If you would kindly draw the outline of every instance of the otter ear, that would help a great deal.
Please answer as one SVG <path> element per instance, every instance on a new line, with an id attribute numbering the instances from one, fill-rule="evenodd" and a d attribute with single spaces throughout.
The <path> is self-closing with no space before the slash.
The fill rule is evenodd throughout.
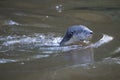
<path id="1" fill-rule="evenodd" d="M 66 32 L 65 36 L 63 38 L 60 43 L 60 47 L 61 46 L 65 45 L 66 42 L 70 40 L 73 34 L 72 32 Z"/>

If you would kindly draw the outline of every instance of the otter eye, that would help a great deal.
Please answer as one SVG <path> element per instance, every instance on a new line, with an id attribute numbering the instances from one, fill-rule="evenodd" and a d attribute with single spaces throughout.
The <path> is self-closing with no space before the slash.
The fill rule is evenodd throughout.
<path id="1" fill-rule="evenodd" d="M 83 30 L 84 33 L 86 33 L 86 30 Z"/>
<path id="2" fill-rule="evenodd" d="M 72 31 L 71 30 L 70 35 L 73 35 L 74 31 Z"/>
<path id="3" fill-rule="evenodd" d="M 72 30 L 71 34 L 75 33 L 73 32 Z"/>

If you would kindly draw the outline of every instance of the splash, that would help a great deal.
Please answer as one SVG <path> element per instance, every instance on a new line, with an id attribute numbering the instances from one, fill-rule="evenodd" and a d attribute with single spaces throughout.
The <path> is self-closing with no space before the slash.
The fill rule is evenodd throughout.
<path id="1" fill-rule="evenodd" d="M 6 50 L 10 49 L 9 50 L 13 49 L 11 50 L 19 49 L 17 50 L 22 49 L 26 50 L 31 49 L 36 49 L 36 48 L 43 51 L 43 54 L 45 51 L 45 53 L 47 52 L 52 53 L 60 51 L 68 51 L 76 49 L 81 48 L 81 49 L 89 47 L 97 48 L 113 40 L 114 38 L 111 36 L 104 34 L 103 33 L 103 37 L 99 40 L 93 44 L 92 44 L 89 46 L 74 45 L 68 46 L 62 46 L 64 47 L 59 46 L 59 44 L 62 39 L 62 38 L 58 36 L 57 38 L 54 34 L 45 35 L 43 34 L 36 34 L 36 33 L 32 35 L 28 35 L 16 36 L 18 35 L 8 36 L 2 37 L 1 35 L 0 40 L 1 44 L 2 43 L 0 47 L 0 51 Z"/>
<path id="2" fill-rule="evenodd" d="M 55 7 L 56 11 L 60 13 L 63 11 L 63 5 L 61 4 L 56 6 Z"/>
<path id="3" fill-rule="evenodd" d="M 12 20 L 6 20 L 5 22 L 4 20 L 4 25 L 11 25 L 9 26 L 17 25 L 15 26 L 22 25 L 17 22 Z"/>
<path id="4" fill-rule="evenodd" d="M 2 43 L 1 47 L 2 46 L 7 46 L 5 47 L 10 46 L 15 46 L 16 44 L 23 45 L 28 45 L 26 46 L 31 45 L 35 46 L 34 47 L 39 45 L 39 47 L 42 46 L 59 46 L 59 42 L 61 39 L 61 37 L 54 37 L 54 35 L 49 35 L 39 34 L 35 34 L 33 35 L 27 35 L 29 36 L 25 35 L 21 36 L 15 36 L 17 35 L 3 37 L 1 36 L 0 40 Z"/>
<path id="5" fill-rule="evenodd" d="M 84 49 L 90 47 L 97 48 L 113 40 L 113 37 L 111 36 L 109 36 L 105 34 L 103 34 L 103 37 L 98 41 L 91 45 L 87 46 L 76 45 L 64 46 L 59 46 L 59 44 L 62 39 L 62 37 L 54 35 L 55 34 L 50 34 L 46 35 L 44 34 L 40 34 L 34 33 L 36 34 L 28 35 L 24 35 L 20 36 L 16 35 L 8 36 L 0 36 L 0 44 L 1 42 L 0 48 L 0 52 L 7 56 L 11 56 L 11 58 L 6 58 L 0 59 L 0 63 L 7 63 L 16 62 L 27 61 L 37 59 L 46 58 L 51 56 L 51 54 L 55 54 L 55 55 L 59 53 L 73 50 L 78 49 Z M 13 54 L 14 51 L 19 51 L 17 52 L 21 54 Z M 14 60 L 14 58 L 16 55 L 17 57 Z M 25 54 L 22 54 L 23 53 Z"/>
<path id="6" fill-rule="evenodd" d="M 113 37 L 106 34 L 103 34 L 103 37 L 98 41 L 93 44 L 92 43 L 92 47 L 97 48 L 104 44 L 108 43 L 114 39 Z"/>
<path id="7" fill-rule="evenodd" d="M 17 60 L 9 59 L 0 59 L 0 64 L 6 63 L 17 62 Z"/>
<path id="8" fill-rule="evenodd" d="M 115 53 L 119 53 L 120 51 L 120 47 L 119 47 L 112 53 L 114 54 Z"/>

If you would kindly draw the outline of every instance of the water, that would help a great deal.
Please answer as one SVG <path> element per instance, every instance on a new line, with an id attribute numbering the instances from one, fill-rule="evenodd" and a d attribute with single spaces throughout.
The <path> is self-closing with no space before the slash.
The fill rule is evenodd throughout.
<path id="1" fill-rule="evenodd" d="M 120 0 L 91 0 L 93 1 L 85 0 L 64 0 L 66 1 L 57 0 L 59 1 L 53 0 L 52 1 L 48 0 L 43 1 L 37 0 L 1 0 L 0 3 L 0 80 L 7 80 L 11 79 L 16 80 L 74 80 L 90 80 L 88 79 L 97 80 L 119 80 L 120 76 L 120 35 L 119 37 L 120 31 L 120 9 L 119 4 L 120 6 Z M 93 38 L 90 45 L 85 46 L 77 45 L 59 47 L 59 43 L 64 35 L 67 28 L 73 25 L 84 25 L 93 30 L 94 34 Z"/>

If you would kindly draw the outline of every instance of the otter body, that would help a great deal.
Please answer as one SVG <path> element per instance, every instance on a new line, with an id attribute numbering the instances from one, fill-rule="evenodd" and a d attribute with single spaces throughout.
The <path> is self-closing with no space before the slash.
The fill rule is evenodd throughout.
<path id="1" fill-rule="evenodd" d="M 60 46 L 68 45 L 75 44 L 80 42 L 89 41 L 91 38 L 93 33 L 94 32 L 85 26 L 81 25 L 74 25 L 76 26 L 72 26 L 68 28 L 65 35 L 61 41 L 60 44 Z"/>

